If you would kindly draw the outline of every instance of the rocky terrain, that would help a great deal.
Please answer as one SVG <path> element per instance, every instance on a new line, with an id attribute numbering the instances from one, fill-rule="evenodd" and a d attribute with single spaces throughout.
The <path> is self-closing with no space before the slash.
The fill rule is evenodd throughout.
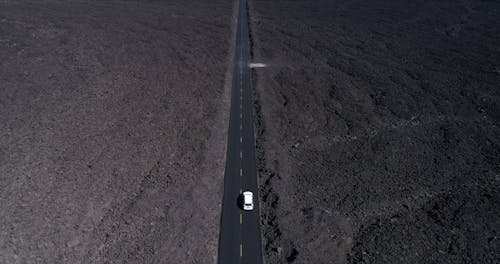
<path id="1" fill-rule="evenodd" d="M 380 0 L 362 1 L 251 0 L 249 8 L 254 61 L 269 65 L 254 71 L 257 148 L 265 258 L 267 263 L 500 263 L 500 88 L 500 2 L 487 0 L 439 1 Z"/>
<path id="2" fill-rule="evenodd" d="M 226 79 L 232 41 L 233 1 L 209 1 L 10 1 L 0 1 L 0 263 L 215 263 L 216 259 L 225 154 L 230 82 Z"/>

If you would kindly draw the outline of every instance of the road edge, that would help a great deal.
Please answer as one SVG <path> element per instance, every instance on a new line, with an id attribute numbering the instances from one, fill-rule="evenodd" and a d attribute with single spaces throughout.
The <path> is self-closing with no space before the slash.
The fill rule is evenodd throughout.
<path id="1" fill-rule="evenodd" d="M 231 101 L 233 72 L 235 52 L 238 16 L 239 4 L 239 0 L 233 0 L 233 12 L 231 18 L 231 34 L 229 40 L 229 51 L 226 60 L 227 63 L 224 81 L 224 91 L 220 99 L 222 100 L 222 106 L 218 114 L 216 123 L 222 126 L 224 130 L 221 134 L 223 138 L 216 141 L 223 146 L 223 162 L 216 174 L 221 177 L 216 179 L 220 180 L 220 190 L 222 195 L 217 203 L 218 208 L 217 235 L 217 242 L 213 262 L 214 264 L 218 263 L 220 239 L 220 233 L 222 222 L 222 208 L 224 197 L 224 180 L 227 156 L 229 125 Z"/>

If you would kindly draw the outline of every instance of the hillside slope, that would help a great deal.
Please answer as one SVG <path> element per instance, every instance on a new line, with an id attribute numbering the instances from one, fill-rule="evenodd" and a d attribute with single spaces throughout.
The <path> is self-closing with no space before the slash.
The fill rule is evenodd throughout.
<path id="1" fill-rule="evenodd" d="M 500 3 L 493 1 L 360 1 L 252 0 L 250 6 L 254 61 L 270 65 L 255 71 L 257 144 L 261 187 L 263 233 L 266 263 L 500 263 L 500 241 L 498 237 L 500 222 L 500 89 Z"/>
<path id="2" fill-rule="evenodd" d="M 0 263 L 215 263 L 216 259 L 225 155 L 229 97 L 225 79 L 230 50 L 233 2 L 219 1 L 193 1 L 0 1 Z"/>

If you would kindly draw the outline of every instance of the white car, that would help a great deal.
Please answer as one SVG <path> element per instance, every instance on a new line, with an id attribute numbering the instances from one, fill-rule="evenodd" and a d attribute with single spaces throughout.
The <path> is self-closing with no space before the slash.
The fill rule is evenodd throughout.
<path id="1" fill-rule="evenodd" d="M 249 211 L 253 210 L 254 205 L 253 204 L 253 193 L 249 191 L 245 191 L 244 193 L 243 191 L 243 209 L 247 211 Z"/>

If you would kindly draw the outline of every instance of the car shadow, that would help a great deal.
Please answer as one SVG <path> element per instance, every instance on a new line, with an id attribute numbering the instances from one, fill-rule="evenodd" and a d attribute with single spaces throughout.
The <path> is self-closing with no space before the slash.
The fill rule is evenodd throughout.
<path id="1" fill-rule="evenodd" d="M 243 194 L 239 194 L 236 200 L 236 206 L 241 210 L 243 210 Z"/>

